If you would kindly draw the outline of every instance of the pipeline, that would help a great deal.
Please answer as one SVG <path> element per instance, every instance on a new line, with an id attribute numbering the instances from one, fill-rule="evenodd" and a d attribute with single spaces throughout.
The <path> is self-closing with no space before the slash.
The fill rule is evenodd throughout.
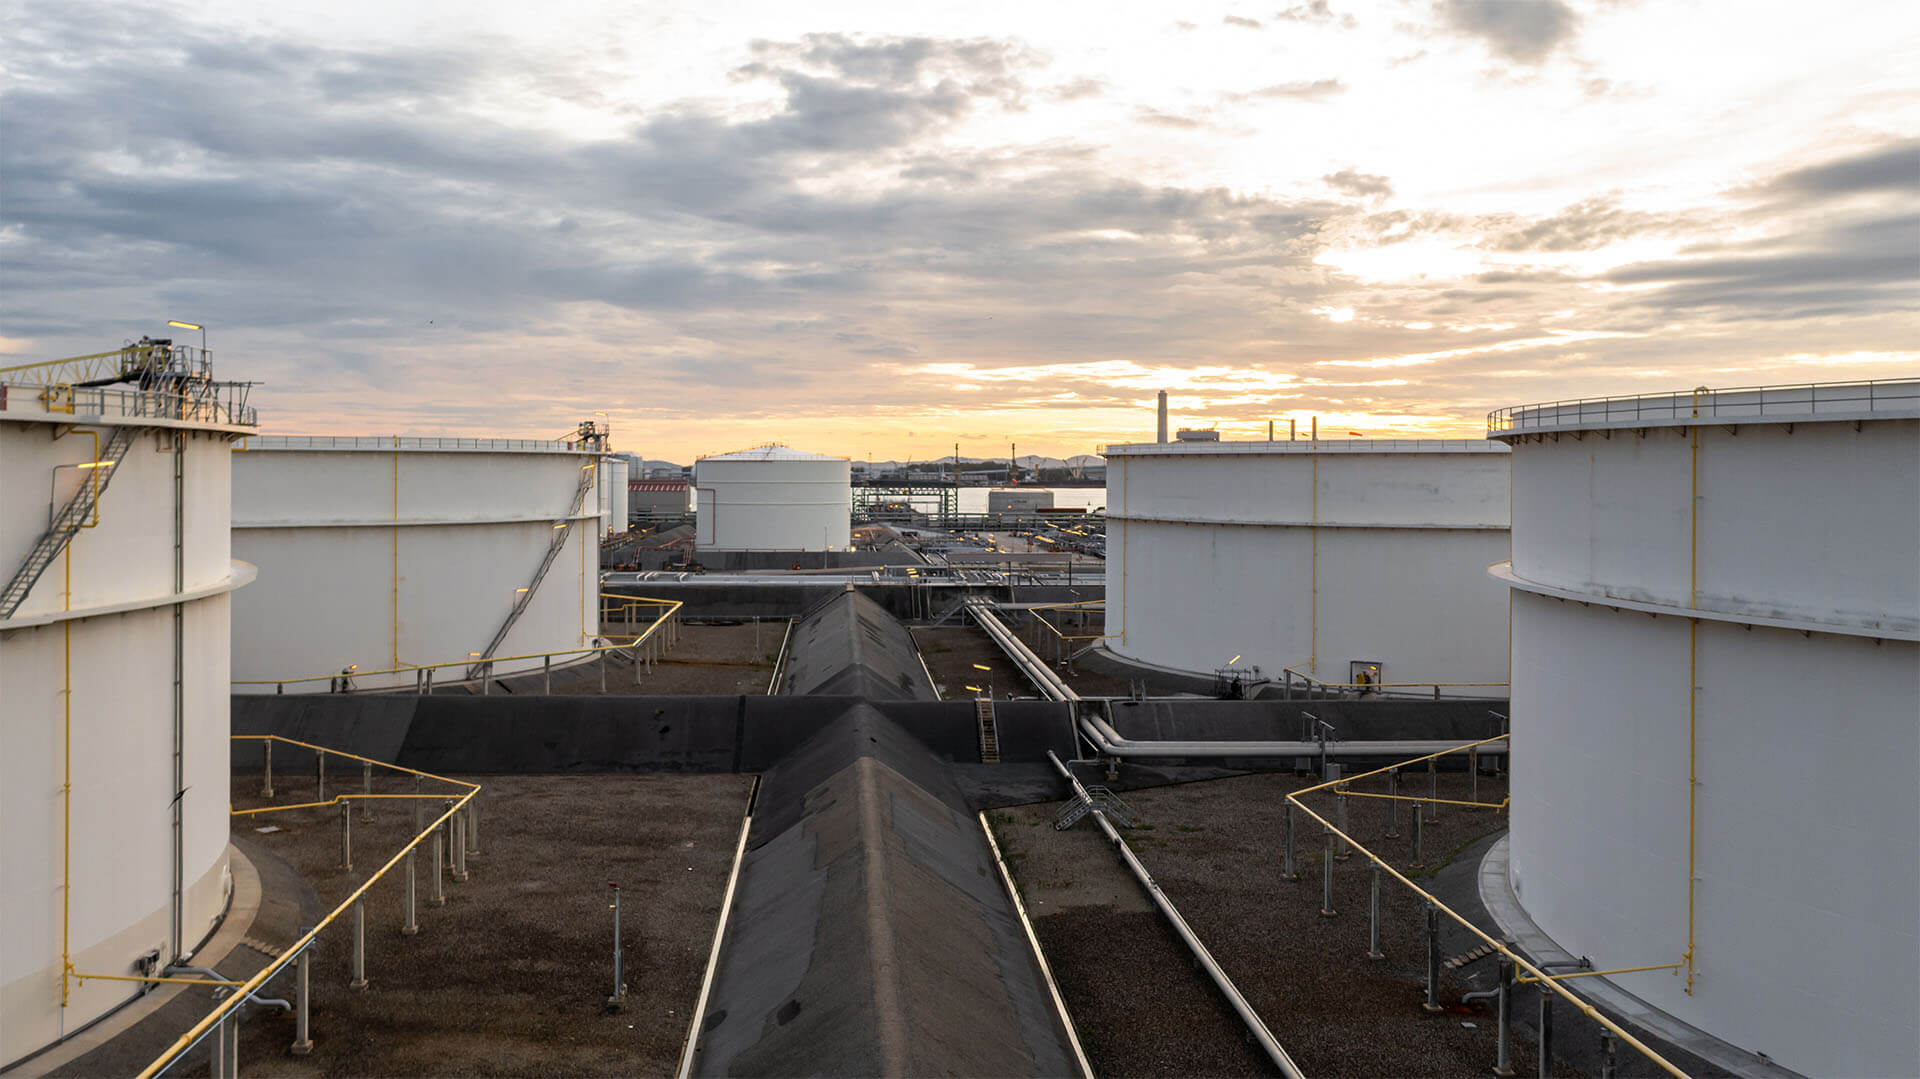
<path id="1" fill-rule="evenodd" d="M 1092 807 L 1090 814 L 1168 921 L 1186 944 L 1196 960 L 1207 973 L 1274 1064 L 1287 1079 L 1304 1079 L 1303 1073 L 1273 1035 L 1157 884 L 1079 781 L 1050 749 L 1048 758 L 1073 789 L 1075 797 Z"/>
<path id="2" fill-rule="evenodd" d="M 1081 699 L 1075 691 L 1049 669 L 1048 665 L 999 619 L 987 601 L 975 599 L 967 601 L 966 608 L 992 640 L 997 644 L 1014 664 L 1035 686 L 1044 697 L 1057 701 L 1077 701 Z"/>
<path id="3" fill-rule="evenodd" d="M 1117 758 L 1139 757 L 1248 758 L 1321 756 L 1344 758 L 1434 754 L 1463 748 L 1474 743 L 1463 741 L 1431 741 L 1397 740 L 1335 742 L 1201 740 L 1195 741 L 1127 740 L 1097 715 L 1085 714 L 1080 717 L 1080 729 L 1101 755 Z M 1508 748 L 1502 743 L 1481 745 L 1478 751 L 1483 754 L 1505 754 Z"/>

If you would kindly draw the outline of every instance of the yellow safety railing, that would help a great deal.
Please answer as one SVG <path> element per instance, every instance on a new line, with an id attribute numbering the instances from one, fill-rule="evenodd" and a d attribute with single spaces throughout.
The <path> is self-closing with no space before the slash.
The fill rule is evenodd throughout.
<path id="1" fill-rule="evenodd" d="M 1095 641 L 1113 639 L 1116 635 L 1102 633 L 1088 634 L 1068 634 L 1054 624 L 1045 612 L 1059 610 L 1099 612 L 1104 631 L 1105 607 L 1103 600 L 1095 600 L 1032 606 L 1026 609 L 1035 616 L 1029 620 L 1034 627 L 1042 627 L 1051 634 L 1055 661 L 1067 661 L 1071 673 L 1076 642 Z M 1039 638 L 1033 642 L 1039 645 Z"/>
<path id="2" fill-rule="evenodd" d="M 1436 698 L 1440 696 L 1440 689 L 1488 689 L 1492 688 L 1511 689 L 1508 681 L 1489 682 L 1444 682 L 1430 681 L 1408 682 L 1335 682 L 1323 680 L 1301 669 L 1310 665 L 1306 662 L 1300 662 L 1284 668 L 1282 673 L 1299 679 L 1307 690 L 1326 690 L 1364 692 L 1391 690 L 1432 689 Z"/>
<path id="3" fill-rule="evenodd" d="M 601 620 L 631 623 L 642 608 L 664 608 L 644 630 L 630 638 L 618 639 L 602 638 L 611 642 L 603 645 L 585 645 L 550 651 L 490 657 L 482 661 L 471 655 L 464 659 L 427 664 L 409 664 L 377 669 L 351 668 L 349 673 L 336 672 L 290 678 L 233 680 L 232 685 L 271 685 L 280 687 L 319 682 L 334 682 L 344 677 L 369 677 L 398 674 L 414 674 L 417 686 L 421 674 L 455 667 L 468 667 L 480 661 L 488 665 L 525 660 L 547 660 L 561 656 L 582 658 L 612 652 L 635 651 L 664 637 L 677 640 L 678 617 L 684 601 L 601 593 Z M 382 692 L 405 691 L 405 686 L 379 687 Z M 621 614 L 619 619 L 609 618 L 611 613 Z M 511 672 L 522 675 L 528 671 Z M 610 605 L 609 600 L 620 601 Z"/>
<path id="4" fill-rule="evenodd" d="M 231 741 L 256 741 L 297 746 L 325 756 L 335 756 L 445 784 L 461 790 L 436 794 L 354 794 L 342 796 L 349 800 L 422 798 L 454 801 L 322 919 L 260 971 L 242 982 L 203 979 L 153 978 L 104 975 L 75 975 L 82 978 L 229 986 L 236 990 L 139 1072 L 139 1079 L 150 1079 L 168 1067 L 217 1024 L 229 1018 L 258 991 L 310 947 L 322 932 L 361 901 L 373 886 L 434 833 L 467 808 L 482 788 L 478 784 L 433 774 L 331 748 L 274 735 L 232 735 Z M 229 811 L 235 817 L 337 804 L 341 798 L 333 801 L 268 807 L 253 810 Z"/>
<path id="5" fill-rule="evenodd" d="M 1439 801 L 1433 798 L 1403 795 L 1371 795 L 1344 789 L 1352 782 L 1453 754 L 1472 751 L 1481 746 L 1509 740 L 1510 735 L 1502 734 L 1365 772 L 1327 781 L 1286 795 L 1288 803 L 1310 817 L 1330 834 L 1359 853 L 1373 864 L 1512 963 L 1519 972 L 1516 981 L 1541 984 L 1543 992 L 1550 989 L 1582 1013 L 1646 1057 L 1652 1063 L 1677 1079 L 1689 1079 L 1686 1072 L 1560 983 L 1577 977 L 1659 970 L 1678 971 L 1684 963 L 1551 975 L 1469 921 L 1328 819 L 1305 804 L 1304 796 L 1330 790 L 1347 797 L 1376 797 L 1427 803 Z M 1494 803 L 1452 801 L 1441 803 L 1474 806 L 1507 812 L 1511 800 Z"/>

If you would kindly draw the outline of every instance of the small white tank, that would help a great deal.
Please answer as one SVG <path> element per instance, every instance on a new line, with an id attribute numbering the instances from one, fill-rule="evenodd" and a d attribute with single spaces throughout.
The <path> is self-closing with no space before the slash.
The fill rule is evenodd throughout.
<path id="1" fill-rule="evenodd" d="M 851 510 L 850 465 L 849 459 L 809 453 L 773 443 L 737 452 L 701 458 L 694 464 L 697 525 L 696 548 L 707 551 L 826 551 L 849 547 Z"/>
<path id="2" fill-rule="evenodd" d="M 54 367 L 0 374 L 0 582 L 14 581 L 34 550 L 57 551 L 22 597 L 14 593 L 0 613 L 0 981 L 0 1068 L 79 1029 L 141 991 L 134 983 L 63 978 L 63 957 L 78 973 L 123 976 L 188 958 L 216 926 L 229 897 L 229 597 L 253 572 L 229 557 L 229 441 L 255 428 L 238 387 L 212 382 L 201 351 L 162 344 L 140 354 L 156 362 L 157 377 L 91 389 L 69 384 L 100 375 Z M 52 518 L 84 489 L 98 499 L 69 543 L 42 545 Z"/>
<path id="3" fill-rule="evenodd" d="M 236 605 L 233 670 L 237 692 L 328 692 L 342 676 L 356 689 L 415 685 L 414 666 L 585 649 L 598 641 L 599 448 L 578 443 L 497 439 L 322 436 L 248 439 L 233 453 L 234 554 L 259 566 L 257 592 Z M 495 675 L 542 667 L 540 657 L 498 661 Z M 487 649 L 519 603 L 525 604 L 505 638 Z M 460 666 L 437 669 L 435 683 L 465 677 Z M 559 546 L 544 575 L 534 580 L 554 544 Z"/>
<path id="4" fill-rule="evenodd" d="M 1108 521 L 1106 571 L 1107 649 L 1123 659 L 1192 674 L 1256 665 L 1277 681 L 1289 669 L 1322 682 L 1348 684 L 1365 664 L 1371 682 L 1452 684 L 1444 695 L 1501 695 L 1506 681 L 1506 596 L 1485 580 L 1485 566 L 1507 557 L 1507 449 L 1495 441 L 1342 441 L 1152 443 L 1106 446 Z"/>
<path id="5" fill-rule="evenodd" d="M 1493 571 L 1513 592 L 1513 769 L 1509 880 L 1520 906 L 1554 943 L 1604 969 L 1679 963 L 1682 969 L 1618 977 L 1620 989 L 1737 1049 L 1809 1075 L 1920 1075 L 1914 1001 L 1920 998 L 1920 711 L 1920 382 L 1878 382 L 1601 399 L 1508 409 L 1492 415 L 1489 435 L 1513 445 L 1513 560 Z"/>

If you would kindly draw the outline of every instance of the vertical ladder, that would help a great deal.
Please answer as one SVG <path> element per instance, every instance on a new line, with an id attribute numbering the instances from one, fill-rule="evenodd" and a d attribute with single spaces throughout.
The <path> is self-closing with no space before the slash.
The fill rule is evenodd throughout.
<path id="1" fill-rule="evenodd" d="M 599 465 L 597 458 L 581 469 L 581 475 L 568 512 L 555 528 L 548 548 L 528 587 L 517 593 L 508 615 L 491 640 L 467 671 L 467 680 L 479 679 L 486 671 L 489 661 L 535 596 L 542 581 L 570 536 L 587 494 L 592 487 Z"/>
<path id="2" fill-rule="evenodd" d="M 101 456 L 73 496 L 53 518 L 49 528 L 37 541 L 0 596 L 0 619 L 10 618 L 21 605 L 45 571 L 66 547 L 95 511 L 99 499 L 136 436 L 137 429 L 131 426 L 116 426 L 101 451 Z"/>
<path id="3" fill-rule="evenodd" d="M 989 699 L 975 699 L 979 731 L 980 754 L 982 763 L 993 764 L 1000 763 L 995 715 L 993 702 Z"/>

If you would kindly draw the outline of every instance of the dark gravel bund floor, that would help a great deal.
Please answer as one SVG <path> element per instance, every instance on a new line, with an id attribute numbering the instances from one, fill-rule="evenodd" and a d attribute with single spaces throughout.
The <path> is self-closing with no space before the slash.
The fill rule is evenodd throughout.
<path id="1" fill-rule="evenodd" d="M 1300 881 L 1282 879 L 1286 794 L 1318 782 L 1288 773 L 1264 773 L 1131 791 L 1123 796 L 1140 817 L 1140 827 L 1125 834 L 1140 859 L 1302 1070 L 1310 1076 L 1481 1076 L 1489 1074 L 1495 1055 L 1493 1013 L 1488 1003 L 1460 1004 L 1468 983 L 1449 972 L 1441 982 L 1442 1013 L 1424 1012 L 1425 922 L 1420 898 L 1388 877 L 1383 881 L 1383 960 L 1367 960 L 1370 874 L 1363 856 L 1336 862 L 1334 917 L 1321 915 L 1324 844 L 1302 817 L 1296 854 Z M 1102 1076 L 1270 1075 L 1273 1068 L 1090 820 L 1061 833 L 1051 826 L 1062 802 L 1004 808 L 989 814 L 1094 1069 Z M 1496 811 L 1445 806 L 1425 834 L 1426 869 L 1410 869 L 1409 803 L 1400 803 L 1400 839 L 1384 839 L 1387 802 L 1373 799 L 1350 799 L 1351 832 L 1422 884 L 1455 854 L 1506 825 Z M 1458 771 L 1440 776 L 1441 798 L 1466 799 L 1469 777 Z M 1521 1075 L 1536 1073 L 1533 1043 L 1516 1036 L 1513 1062 Z M 1478 798 L 1496 803 L 1506 796 L 1505 781 L 1482 776 Z M 1421 772 L 1401 793 L 1426 792 L 1428 778 Z M 1333 797 L 1319 794 L 1311 803 L 1332 818 Z"/>
<path id="2" fill-rule="evenodd" d="M 367 988 L 350 989 L 352 922 L 344 917 L 322 934 L 312 964 L 312 1052 L 293 1056 L 294 1020 L 286 1013 L 249 1007 L 241 1038 L 239 1071 L 249 1076 L 671 1075 L 684 1045 L 753 779 L 745 775 L 643 775 L 639 776 L 461 776 L 484 786 L 479 798 L 479 854 L 469 856 L 466 882 L 445 881 L 445 905 L 428 905 L 430 862 L 419 856 L 419 933 L 402 935 L 404 876 L 399 866 L 371 890 L 367 904 Z M 341 871 L 338 807 L 236 818 L 235 835 L 251 853 L 271 894 L 306 893 L 289 911 L 258 921 L 249 936 L 276 949 L 337 904 L 415 835 L 409 802 L 378 802 L 372 821 L 352 821 L 353 871 Z M 214 1003 L 206 990 L 194 989 L 177 1003 L 194 1011 L 109 1044 L 62 1070 L 71 1075 L 134 1074 Z M 627 1001 L 618 1013 L 606 1007 L 613 985 L 610 880 L 621 884 Z M 223 974 L 239 977 L 266 964 L 266 955 L 244 946 L 219 961 Z M 314 781 L 288 777 L 278 783 L 274 803 L 311 801 Z M 235 809 L 261 806 L 257 776 L 234 777 Z M 166 1074 L 207 1076 L 206 1043 Z M 270 981 L 264 996 L 292 998 L 295 980 L 291 968 Z M 385 772 L 376 792 L 412 792 L 413 779 Z M 360 788 L 358 772 L 334 780 Z"/>

